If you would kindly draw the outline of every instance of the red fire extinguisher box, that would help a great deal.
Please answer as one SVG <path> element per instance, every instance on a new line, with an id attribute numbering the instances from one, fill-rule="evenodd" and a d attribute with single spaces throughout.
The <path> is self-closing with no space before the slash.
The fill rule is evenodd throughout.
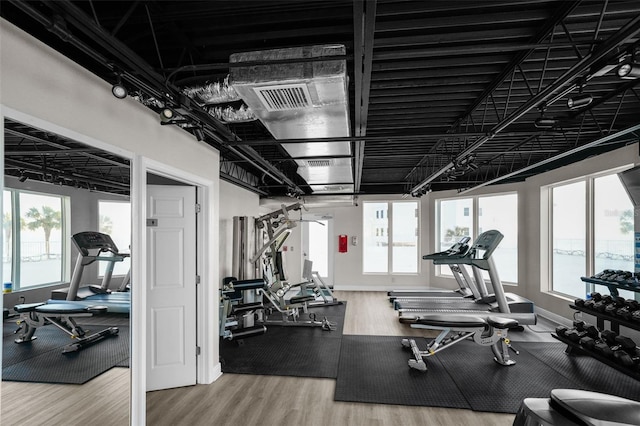
<path id="1" fill-rule="evenodd" d="M 348 249 L 348 239 L 347 235 L 339 235 L 338 240 L 338 249 L 339 253 L 346 253 Z"/>

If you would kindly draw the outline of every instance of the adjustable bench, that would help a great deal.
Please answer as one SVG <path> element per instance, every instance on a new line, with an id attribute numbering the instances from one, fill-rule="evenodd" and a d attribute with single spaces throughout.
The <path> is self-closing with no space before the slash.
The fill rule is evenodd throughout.
<path id="1" fill-rule="evenodd" d="M 415 358 L 408 360 L 409 367 L 425 372 L 427 368 L 423 358 L 431 356 L 471 336 L 475 343 L 484 346 L 491 345 L 494 356 L 494 361 L 501 365 L 506 366 L 514 365 L 515 361 L 509 358 L 509 348 L 515 351 L 510 345 L 507 336 L 507 329 L 518 326 L 517 320 L 495 316 L 477 316 L 446 314 L 425 314 L 415 317 L 400 317 L 400 323 L 409 324 L 413 328 L 436 330 L 441 330 L 440 334 L 428 344 L 426 351 L 420 351 L 414 339 L 402 339 L 403 347 L 411 349 Z"/>
<path id="2" fill-rule="evenodd" d="M 63 353 L 76 352 L 108 336 L 116 335 L 120 330 L 116 327 L 110 327 L 93 334 L 89 335 L 75 322 L 74 318 L 88 317 L 108 311 L 106 306 L 87 306 L 70 303 L 31 303 L 15 305 L 14 310 L 21 315 L 18 321 L 19 327 L 17 331 L 18 337 L 14 342 L 19 344 L 33 341 L 38 338 L 34 334 L 37 328 L 50 323 L 69 335 L 75 341 L 64 347 Z"/>

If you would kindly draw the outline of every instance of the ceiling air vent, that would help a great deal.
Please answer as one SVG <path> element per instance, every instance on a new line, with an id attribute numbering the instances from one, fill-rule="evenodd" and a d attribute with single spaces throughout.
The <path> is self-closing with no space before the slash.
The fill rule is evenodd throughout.
<path id="1" fill-rule="evenodd" d="M 327 159 L 325 160 L 307 160 L 307 163 L 306 161 L 308 167 L 329 167 L 332 165 L 331 160 Z"/>
<path id="2" fill-rule="evenodd" d="M 301 109 L 308 108 L 312 106 L 310 94 L 305 83 L 297 84 L 275 85 L 270 86 L 254 87 L 254 90 L 265 107 L 269 112 Z"/>

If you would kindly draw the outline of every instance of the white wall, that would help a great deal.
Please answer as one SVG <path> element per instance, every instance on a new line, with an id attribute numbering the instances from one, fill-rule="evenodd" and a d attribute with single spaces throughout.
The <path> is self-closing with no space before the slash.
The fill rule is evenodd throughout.
<path id="1" fill-rule="evenodd" d="M 399 201 L 404 200 L 398 195 L 389 195 L 387 196 L 359 196 L 358 206 L 322 207 L 316 207 L 309 209 L 311 213 L 332 215 L 334 224 L 332 235 L 330 235 L 329 249 L 334 261 L 334 287 L 339 290 L 370 290 L 387 291 L 393 289 L 405 289 L 429 286 L 428 276 L 431 266 L 426 262 L 418 260 L 419 274 L 363 274 L 362 240 L 363 236 L 362 209 L 364 201 Z M 428 226 L 431 215 L 427 209 L 426 198 L 420 199 L 421 220 L 419 226 L 421 233 L 419 237 L 419 254 L 428 253 L 429 233 Z M 348 235 L 348 251 L 344 253 L 338 253 L 338 235 Z M 351 244 L 351 236 L 357 236 L 359 244 L 355 247 Z M 455 289 L 456 284 L 446 282 L 445 285 Z"/>
<path id="2" fill-rule="evenodd" d="M 173 126 L 161 126 L 157 115 L 131 98 L 118 100 L 111 93 L 112 86 L 0 18 L 0 108 L 3 115 L 132 159 L 142 168 L 149 164 L 162 164 L 173 170 L 182 171 L 198 178 L 203 182 L 211 182 L 206 227 L 208 263 L 202 288 L 208 289 L 205 294 L 217 294 L 219 271 L 219 254 L 216 240 L 218 235 L 219 152 L 204 143 L 197 142 L 194 137 Z M 144 362 L 146 334 L 144 309 L 139 312 L 132 309 L 132 423 L 143 424 L 145 417 L 145 366 Z M 211 339 L 203 348 L 206 375 L 219 369 L 217 339 Z M 205 297 L 198 315 L 213 319 L 218 317 L 218 305 L 214 297 Z M 136 242 L 145 241 L 139 212 L 134 209 L 134 233 L 132 252 L 135 260 Z M 134 170 L 134 186 L 144 194 L 144 187 L 135 183 L 144 181 L 144 170 Z M 136 306 L 146 307 L 145 296 L 137 299 Z M 208 321 L 203 326 L 211 325 L 214 321 Z"/>

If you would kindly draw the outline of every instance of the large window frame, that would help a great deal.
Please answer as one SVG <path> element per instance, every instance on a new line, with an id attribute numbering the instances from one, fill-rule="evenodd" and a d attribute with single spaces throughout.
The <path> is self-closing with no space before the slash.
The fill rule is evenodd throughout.
<path id="1" fill-rule="evenodd" d="M 435 200 L 436 220 L 434 246 L 436 252 L 444 251 L 454 244 L 459 237 L 466 236 L 470 236 L 472 243 L 481 232 L 486 231 L 490 229 L 481 229 L 480 224 L 483 212 L 480 206 L 482 200 L 490 198 L 509 196 L 515 196 L 516 211 L 515 214 L 516 221 L 514 226 L 515 230 L 515 235 L 510 237 L 515 240 L 515 260 L 513 263 L 516 267 L 514 274 L 515 280 L 507 279 L 498 271 L 501 281 L 505 284 L 516 286 L 518 285 L 518 259 L 519 255 L 518 244 L 519 246 L 518 238 L 519 220 L 517 207 L 519 203 L 517 190 L 504 192 L 478 195 L 459 197 L 452 197 L 437 199 Z M 463 226 L 459 229 L 455 229 L 456 233 L 453 237 L 447 238 L 442 233 L 442 202 L 460 201 L 458 202 L 470 201 L 470 206 L 466 207 L 462 204 L 463 208 L 461 215 L 464 217 L 470 217 L 470 221 L 469 226 Z M 436 265 L 435 270 L 435 275 L 439 277 L 450 278 L 452 274 L 449 268 Z M 488 274 L 483 270 L 483 275 L 488 278 Z"/>
<path id="2" fill-rule="evenodd" d="M 596 245 L 597 238 L 596 187 L 596 180 L 615 175 L 629 167 L 620 167 L 549 185 L 544 187 L 548 205 L 548 215 L 549 219 L 547 233 L 548 237 L 546 278 L 546 286 L 541 289 L 552 295 L 573 300 L 577 297 L 585 297 L 586 293 L 597 290 L 594 285 L 588 285 L 580 282 L 580 276 L 591 276 L 598 272 L 597 267 L 597 258 L 599 254 Z M 577 251 L 583 250 L 585 258 L 584 269 L 580 275 L 572 278 L 576 289 L 574 295 L 564 291 L 554 284 L 554 255 L 556 250 L 563 251 L 563 247 L 556 247 L 554 231 L 554 190 L 580 183 L 584 184 L 584 205 L 584 242 L 582 247 L 577 247 Z M 631 230 L 629 258 L 633 258 L 634 234 Z M 632 298 L 635 296 L 630 292 L 621 290 L 621 296 Z M 630 260 L 631 270 L 633 270 L 633 260 Z M 632 203 L 630 208 L 633 214 L 634 208 Z"/>
<path id="3" fill-rule="evenodd" d="M 5 233 L 10 232 L 11 238 L 3 247 L 4 258 L 10 261 L 10 276 L 3 277 L 3 281 L 11 280 L 13 292 L 58 285 L 69 281 L 69 256 L 70 224 L 70 197 L 64 195 L 5 187 L 3 195 L 8 192 L 8 200 L 10 205 L 3 205 L 3 215 L 9 212 L 11 219 L 10 229 L 3 229 L 3 243 L 6 237 Z M 60 199 L 60 215 L 59 232 L 60 236 L 59 247 L 59 253 L 47 253 L 45 261 L 58 260 L 59 276 L 52 280 L 47 280 L 33 284 L 26 284 L 23 263 L 28 261 L 31 263 L 43 260 L 42 255 L 33 257 L 33 253 L 26 253 L 22 250 L 23 242 L 23 233 L 27 231 L 25 221 L 21 219 L 27 209 L 22 206 L 20 200 L 22 195 L 27 196 L 39 196 Z M 3 226 L 7 221 L 3 217 Z M 41 271 L 47 268 L 37 268 Z"/>
<path id="4" fill-rule="evenodd" d="M 416 275 L 420 274 L 420 231 L 421 219 L 420 203 L 414 200 L 400 201 L 372 201 L 363 201 L 363 237 L 361 245 L 362 249 L 362 271 L 363 275 Z M 415 269 L 410 271 L 404 270 L 396 270 L 398 265 L 394 261 L 394 252 L 401 246 L 395 243 L 399 241 L 394 238 L 394 230 L 397 222 L 394 222 L 394 205 L 409 204 L 415 205 L 415 217 L 416 221 L 415 240 Z M 367 242 L 369 237 L 379 240 L 378 243 L 386 247 L 386 268 L 382 271 L 375 271 L 367 270 Z M 367 207 L 375 204 L 382 205 L 386 205 L 386 210 L 376 210 L 376 223 L 370 225 L 375 229 L 370 236 L 367 227 L 368 221 L 366 217 L 367 211 Z M 397 229 L 395 234 L 401 235 Z M 377 223 L 383 221 L 385 223 Z"/>

